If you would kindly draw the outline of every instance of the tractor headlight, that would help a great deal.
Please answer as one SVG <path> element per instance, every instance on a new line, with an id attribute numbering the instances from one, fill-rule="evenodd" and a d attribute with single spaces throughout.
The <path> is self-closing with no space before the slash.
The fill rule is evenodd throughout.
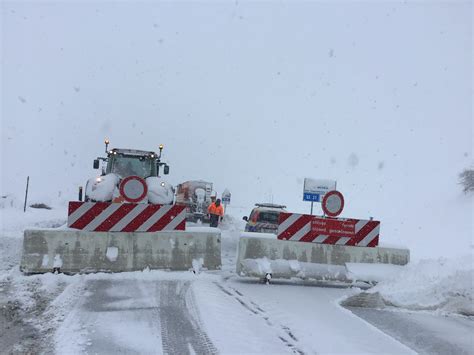
<path id="1" fill-rule="evenodd" d="M 165 187 L 165 182 L 161 182 L 161 186 L 164 187 Z"/>
<path id="2" fill-rule="evenodd" d="M 102 176 L 101 178 L 100 176 L 96 178 L 96 183 L 99 183 L 103 181 Z"/>

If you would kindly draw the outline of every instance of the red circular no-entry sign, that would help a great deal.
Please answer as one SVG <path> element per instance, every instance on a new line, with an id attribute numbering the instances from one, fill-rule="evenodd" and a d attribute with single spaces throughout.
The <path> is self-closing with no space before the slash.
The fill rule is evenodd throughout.
<path id="1" fill-rule="evenodd" d="M 334 217 L 338 216 L 342 211 L 344 207 L 344 199 L 343 194 L 338 191 L 334 190 L 325 194 L 322 203 L 322 208 L 324 212 L 327 216 Z"/>
<path id="2" fill-rule="evenodd" d="M 146 184 L 145 180 L 138 176 L 129 176 L 122 180 L 120 184 L 119 189 L 121 195 L 127 202 L 136 203 L 142 200 L 146 197 L 148 190 L 147 184 Z"/>

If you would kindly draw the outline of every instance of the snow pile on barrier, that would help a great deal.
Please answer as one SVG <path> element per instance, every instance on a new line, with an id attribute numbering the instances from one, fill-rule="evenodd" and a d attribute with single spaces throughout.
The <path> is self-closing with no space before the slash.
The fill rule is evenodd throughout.
<path id="1" fill-rule="evenodd" d="M 381 282 L 369 291 L 369 293 L 379 293 L 387 305 L 414 310 L 430 310 L 442 313 L 455 313 L 470 316 L 474 315 L 473 294 L 473 283 L 474 279 L 473 258 L 472 254 L 453 259 L 446 258 L 423 260 L 413 264 L 409 264 L 394 277 Z"/>
<path id="2" fill-rule="evenodd" d="M 250 259 L 245 259 L 241 261 L 242 265 L 242 276 L 262 277 L 270 273 L 272 277 L 281 278 L 290 278 L 294 277 L 303 279 L 328 280 L 349 281 L 349 276 L 346 267 L 341 265 L 334 265 L 305 262 L 301 262 L 297 260 L 287 260 L 281 259 L 271 260 L 265 257 L 264 258 Z"/>
<path id="3" fill-rule="evenodd" d="M 91 199 L 95 201 L 108 201 L 112 200 L 113 195 L 117 185 L 119 181 L 119 177 L 113 173 L 111 173 L 106 175 L 95 178 L 89 179 L 86 185 L 86 189 L 85 194 Z"/>
<path id="4" fill-rule="evenodd" d="M 165 181 L 160 178 L 152 176 L 146 179 L 146 183 L 148 188 L 148 192 L 147 196 L 150 203 L 155 204 L 169 204 L 173 203 L 173 199 L 174 195 L 171 185 Z"/>

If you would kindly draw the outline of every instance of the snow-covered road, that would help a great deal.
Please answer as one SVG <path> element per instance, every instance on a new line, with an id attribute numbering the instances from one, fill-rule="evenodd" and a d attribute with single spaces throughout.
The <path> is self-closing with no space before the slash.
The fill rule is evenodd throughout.
<path id="1" fill-rule="evenodd" d="M 431 313 L 407 312 L 358 308 L 346 309 L 339 304 L 340 299 L 360 293 L 359 289 L 294 281 L 276 281 L 270 285 L 264 285 L 253 279 L 246 279 L 235 276 L 235 256 L 240 227 L 237 223 L 223 224 L 222 246 L 223 270 L 216 272 L 181 272 L 149 271 L 115 274 L 23 276 L 14 266 L 21 243 L 21 230 L 4 230 L 0 240 L 13 252 L 2 258 L 0 278 L 0 331 L 0 347 L 7 353 L 35 351 L 41 353 L 74 354 L 161 354 L 263 353 L 270 354 L 359 353 L 370 354 L 391 353 L 395 354 L 426 353 L 472 353 L 473 319 L 468 317 L 445 317 Z"/>
<path id="2" fill-rule="evenodd" d="M 205 354 L 218 353 L 349 353 L 377 353 L 410 354 L 411 350 L 338 305 L 337 300 L 343 296 L 355 292 L 348 289 L 310 286 L 297 286 L 288 284 L 267 286 L 254 282 L 248 282 L 232 278 L 225 281 L 218 275 L 177 274 L 148 272 L 144 273 L 131 273 L 125 276 L 97 275 L 83 278 L 83 294 L 75 296 L 77 301 L 55 333 L 56 349 L 59 354 L 68 352 L 93 354 L 132 353 Z"/>
<path id="3" fill-rule="evenodd" d="M 86 291 L 84 296 L 65 323 L 68 327 L 61 327 L 59 331 L 62 335 L 58 348 L 60 353 L 66 353 L 72 349 L 71 342 L 75 341 L 75 351 L 90 353 L 158 353 L 163 352 L 169 354 L 218 353 L 200 323 L 197 307 L 189 280 L 114 280 L 100 279 L 86 281 Z M 76 332 L 69 333 L 68 329 L 80 329 L 81 338 L 76 337 Z"/>

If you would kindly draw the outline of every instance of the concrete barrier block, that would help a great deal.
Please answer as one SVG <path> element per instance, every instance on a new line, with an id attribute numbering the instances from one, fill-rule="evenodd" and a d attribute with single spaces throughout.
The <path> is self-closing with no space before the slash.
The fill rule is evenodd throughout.
<path id="1" fill-rule="evenodd" d="M 329 278 L 330 275 L 336 275 L 337 279 L 343 280 L 347 278 L 346 263 L 374 263 L 404 265 L 409 262 L 410 255 L 408 249 L 403 249 L 379 247 L 363 247 L 339 245 L 322 244 L 253 237 L 240 237 L 236 270 L 239 275 L 246 276 L 264 277 L 267 272 L 272 271 L 272 277 L 278 277 L 287 278 L 300 276 L 305 277 Z M 292 265 L 291 261 L 296 261 Z"/>
<path id="2" fill-rule="evenodd" d="M 146 233 L 124 232 L 92 232 L 76 230 L 38 230 L 28 230 L 24 231 L 23 253 L 19 269 L 26 273 L 40 273 L 49 272 L 56 268 L 65 273 L 112 272 L 137 271 L 147 268 L 152 269 L 187 270 L 193 268 L 193 260 L 202 260 L 202 267 L 211 270 L 221 269 L 221 237 L 219 231 L 207 232 L 166 231 Z"/>

